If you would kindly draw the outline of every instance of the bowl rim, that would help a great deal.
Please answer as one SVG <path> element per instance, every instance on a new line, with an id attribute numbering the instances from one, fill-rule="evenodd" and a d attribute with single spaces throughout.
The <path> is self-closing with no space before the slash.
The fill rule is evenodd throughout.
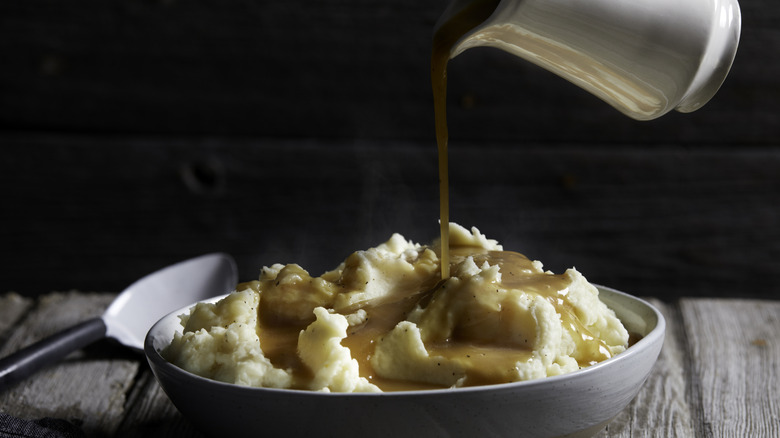
<path id="1" fill-rule="evenodd" d="M 611 367 L 612 364 L 626 361 L 657 342 L 663 340 L 666 328 L 666 322 L 661 312 L 647 301 L 616 289 L 594 284 L 600 293 L 604 292 L 641 306 L 655 318 L 655 325 L 639 340 L 624 351 L 608 359 L 593 365 L 563 374 L 530 380 L 506 383 L 463 387 L 400 391 L 374 392 L 327 392 L 298 389 L 259 387 L 244 386 L 203 377 L 185 370 L 164 359 L 159 350 L 154 347 L 155 335 L 168 320 L 187 312 L 195 303 L 169 313 L 156 322 L 147 333 L 144 343 L 144 352 L 156 376 L 155 365 L 181 378 L 192 379 L 200 384 L 228 390 L 252 393 L 282 394 L 286 396 L 337 397 L 431 397 L 444 395 L 463 395 L 481 392 L 511 389 L 516 390 L 524 388 L 530 389 L 581 378 L 600 371 L 603 367 Z M 230 294 L 223 294 L 199 302 L 215 302 Z"/>

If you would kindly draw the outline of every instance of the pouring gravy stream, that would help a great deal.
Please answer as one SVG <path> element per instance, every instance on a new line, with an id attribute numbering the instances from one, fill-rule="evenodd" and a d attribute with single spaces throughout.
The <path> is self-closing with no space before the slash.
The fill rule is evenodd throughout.
<path id="1" fill-rule="evenodd" d="M 436 138 L 438 151 L 440 205 L 441 263 L 441 274 L 443 280 L 450 277 L 449 237 L 449 203 L 448 150 L 448 135 L 446 109 L 447 75 L 447 65 L 450 58 L 451 49 L 459 39 L 469 31 L 483 22 L 490 16 L 499 4 L 499 0 L 478 0 L 472 2 L 443 24 L 434 34 L 431 61 L 431 77 L 434 105 Z"/>

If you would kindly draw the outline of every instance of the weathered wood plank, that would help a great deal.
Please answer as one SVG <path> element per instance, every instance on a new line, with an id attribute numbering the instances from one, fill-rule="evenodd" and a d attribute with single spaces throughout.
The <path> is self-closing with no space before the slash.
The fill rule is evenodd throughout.
<path id="1" fill-rule="evenodd" d="M 136 384 L 128 398 L 127 405 L 127 414 L 117 430 L 116 437 L 156 437 L 165 438 L 173 436 L 198 438 L 203 436 L 179 412 L 165 394 L 149 368 L 143 366 Z"/>
<path id="2" fill-rule="evenodd" d="M 0 295 L 0 347 L 2 347 L 3 342 L 8 335 L 8 332 L 32 305 L 34 300 L 22 296 L 17 293 L 12 292 Z"/>
<path id="3" fill-rule="evenodd" d="M 678 436 L 775 437 L 780 431 L 780 405 L 776 396 L 780 367 L 780 353 L 777 347 L 780 330 L 780 301 L 723 299 L 684 299 L 674 305 L 651 299 L 667 319 L 667 333 L 663 350 L 653 371 L 635 400 L 598 437 Z M 69 420 L 79 425 L 90 436 L 201 436 L 178 412 L 161 390 L 142 358 L 110 342 L 102 342 L 71 356 L 64 362 L 48 369 L 0 396 L 0 411 L 24 418 L 56 417 Z M 14 326 L 1 355 L 102 311 L 115 295 L 71 292 L 50 294 L 40 299 L 36 308 Z M 0 296 L 1 312 L 12 308 L 23 309 L 32 301 L 13 294 L 5 294 Z"/>
<path id="4" fill-rule="evenodd" d="M 100 315 L 112 300 L 114 296 L 113 294 L 86 294 L 75 291 L 63 293 L 52 293 L 41 297 L 37 302 L 37 308 L 19 325 L 3 350 L 4 353 L 16 350 L 86 319 Z M 13 295 L 9 294 L 5 296 L 12 300 Z"/>
<path id="5" fill-rule="evenodd" d="M 777 437 L 780 433 L 780 401 L 777 391 L 780 386 L 780 301 L 720 299 L 706 300 L 684 299 L 680 304 L 688 340 L 687 347 L 692 363 L 692 392 L 701 408 L 697 415 L 702 428 L 696 431 L 699 436 L 730 437 Z"/>
<path id="6" fill-rule="evenodd" d="M 103 436 L 113 434 L 124 415 L 125 394 L 132 384 L 138 368 L 138 357 L 134 355 L 129 357 L 127 351 L 105 340 L 73 354 L 62 362 L 45 369 L 0 395 L 0 410 L 8 414 L 22 418 L 52 417 L 66 419 L 78 425 L 90 436 Z M 20 323 L 0 353 L 5 355 L 55 332 L 62 330 L 88 318 L 99 315 L 113 298 L 114 294 L 99 294 L 70 292 L 49 294 L 40 299 L 36 308 Z"/>
<path id="7" fill-rule="evenodd" d="M 438 181 L 434 148 L 403 142 L 334 142 L 234 139 L 137 139 L 77 136 L 0 135 L 0 143 L 16 152 L 0 161 L 0 188 L 5 188 L 5 214 L 0 215 L 0 264 L 13 268 L 0 270 L 0 286 L 31 295 L 66 288 L 119 291 L 138 278 L 167 264 L 212 251 L 224 251 L 236 256 L 242 280 L 255 279 L 263 265 L 295 262 L 317 274 L 336 266 L 349 252 L 382 243 L 395 231 L 425 244 L 438 234 Z M 621 148 L 575 146 L 551 148 L 538 144 L 518 148 L 496 143 L 454 143 L 450 145 L 451 219 L 466 226 L 475 226 L 505 246 L 537 259 L 557 273 L 574 265 L 594 282 L 642 296 L 652 296 L 670 301 L 682 296 L 732 296 L 769 298 L 780 278 L 776 262 L 780 254 L 780 148 L 739 149 L 636 146 Z"/>
<path id="8" fill-rule="evenodd" d="M 667 304 L 655 299 L 650 302 L 661 311 L 667 321 L 667 329 L 663 347 L 655 366 L 639 393 L 631 403 L 597 438 L 661 437 L 694 437 L 694 425 L 687 391 L 685 367 L 686 355 L 682 322 L 679 317 L 679 311 L 675 305 Z"/>

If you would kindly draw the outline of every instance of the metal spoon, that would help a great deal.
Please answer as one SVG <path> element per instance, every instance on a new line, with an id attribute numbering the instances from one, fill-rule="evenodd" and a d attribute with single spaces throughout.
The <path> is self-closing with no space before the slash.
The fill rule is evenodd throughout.
<path id="1" fill-rule="evenodd" d="M 146 276 L 135 282 L 118 295 L 102 316 L 88 320 L 18 351 L 0 360 L 0 393 L 46 366 L 60 360 L 70 353 L 108 336 L 141 353 L 146 333 L 157 320 L 171 311 L 210 297 L 228 293 L 237 285 L 237 270 L 234 260 L 227 254 L 214 253 L 187 260 L 167 267 Z"/>

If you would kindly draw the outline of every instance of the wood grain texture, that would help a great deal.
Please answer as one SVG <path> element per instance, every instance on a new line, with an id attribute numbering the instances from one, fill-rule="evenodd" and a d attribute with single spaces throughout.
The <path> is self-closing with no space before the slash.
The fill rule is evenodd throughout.
<path id="1" fill-rule="evenodd" d="M 9 334 L 9 330 L 14 327 L 16 323 L 33 304 L 31 299 L 12 292 L 4 294 L 0 296 L 0 340 L 4 341 Z M 4 342 L 0 342 L 1 347 Z"/>
<path id="2" fill-rule="evenodd" d="M 644 437 L 688 437 L 695 436 L 695 427 L 691 412 L 690 396 L 687 389 L 686 356 L 682 320 L 678 317 L 676 307 L 651 298 L 650 302 L 660 310 L 668 324 L 663 347 L 655 366 L 638 394 L 625 410 L 599 434 L 595 438 Z"/>
<path id="3" fill-rule="evenodd" d="M 696 403 L 701 406 L 698 435 L 720 437 L 776 437 L 780 432 L 780 400 L 776 394 L 780 383 L 780 302 L 774 301 L 721 299 L 717 300 L 694 300 L 686 299 L 679 302 L 688 341 L 687 349 L 693 360 L 692 386 Z"/>
<path id="4" fill-rule="evenodd" d="M 115 437 L 137 437 L 141 436 L 150 438 L 181 437 L 198 438 L 204 436 L 194 428 L 189 421 L 182 416 L 165 394 L 155 379 L 149 367 L 144 363 L 136 383 L 128 397 L 126 413 L 116 433 Z"/>
<path id="5" fill-rule="evenodd" d="M 20 134 L 0 136 L 11 156 L 0 161 L 0 186 L 4 191 L 5 214 L 0 215 L 0 263 L 13 268 L 0 270 L 0 286 L 32 295 L 70 288 L 119 291 L 143 275 L 169 264 L 211 251 L 226 251 L 237 258 L 241 280 L 255 279 L 264 265 L 297 262 L 316 275 L 334 267 L 351 252 L 383 242 L 395 232 L 426 244 L 438 234 L 438 197 L 435 149 L 405 142 L 333 142 L 263 139 L 158 139 Z M 684 296 L 775 297 L 780 274 L 776 261 L 780 255 L 780 149 L 739 149 L 662 146 L 621 148 L 576 146 L 553 148 L 535 144 L 522 148 L 460 142 L 450 145 L 451 219 L 467 227 L 473 226 L 512 249 L 544 262 L 546 267 L 558 273 L 574 265 L 592 281 L 639 295 L 671 300 Z"/>
<path id="6" fill-rule="evenodd" d="M 138 357 L 129 357 L 122 349 L 105 341 L 72 354 L 62 362 L 45 369 L 0 395 L 0 406 L 5 413 L 27 419 L 50 417 L 66 419 L 80 426 L 89 436 L 110 435 L 118 428 L 124 410 L 125 394 L 132 384 L 138 368 Z M 18 325 L 0 353 L 5 355 L 53 333 L 67 328 L 85 319 L 99 315 L 113 298 L 114 294 L 87 294 L 71 292 L 46 295 L 39 300 L 36 308 Z"/>
<path id="7" fill-rule="evenodd" d="M 684 299 L 670 303 L 651 298 L 651 303 L 660 309 L 667 321 L 667 334 L 659 359 L 643 387 L 626 409 L 597 436 L 601 438 L 664 436 L 772 437 L 778 434 L 778 406 L 776 394 L 779 361 L 777 348 L 780 302 L 764 300 L 714 299 Z M 48 416 L 65 419 L 80 425 L 89 436 L 159 436 L 202 437 L 168 400 L 143 359 L 105 341 L 84 350 L 11 391 L 0 395 L 0 411 L 25 418 Z M 114 294 L 72 293 L 41 296 L 35 309 L 24 321 L 13 326 L 11 339 L 27 339 L 27 331 L 42 332 L 58 330 L 59 322 L 51 324 L 55 311 L 70 315 L 99 312 Z M 18 299 L 8 294 L 0 295 L 0 303 Z M 76 317 L 57 316 L 63 323 Z M 6 346 L 0 354 L 5 354 L 14 347 Z"/>

